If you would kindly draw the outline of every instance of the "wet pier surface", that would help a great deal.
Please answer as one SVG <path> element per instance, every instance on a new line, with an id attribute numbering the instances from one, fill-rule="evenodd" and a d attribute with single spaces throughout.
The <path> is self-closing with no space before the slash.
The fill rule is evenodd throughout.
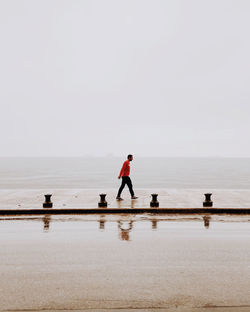
<path id="1" fill-rule="evenodd" d="M 123 195 L 124 201 L 116 201 L 116 194 L 117 190 L 113 189 L 106 190 L 107 208 L 98 208 L 98 203 L 100 199 L 99 193 L 104 193 L 104 190 L 71 189 L 39 190 L 17 190 L 0 190 L 0 215 L 43 214 L 49 213 L 52 214 L 85 214 L 94 213 L 98 214 L 107 213 L 130 213 L 134 214 L 149 213 L 192 213 L 209 213 L 250 214 L 250 190 L 225 190 L 183 189 L 179 190 L 169 189 L 170 190 L 162 189 L 158 190 L 158 194 L 159 208 L 151 209 L 150 204 L 152 191 L 144 189 L 135 191 L 139 198 L 131 201 L 129 192 L 125 189 Z M 52 194 L 51 199 L 53 203 L 53 208 L 47 210 L 42 208 L 43 204 L 45 200 L 44 195 L 47 193 Z M 205 199 L 204 193 L 211 192 L 212 194 L 213 207 L 207 207 L 203 208 L 203 202 Z"/>
<path id="2" fill-rule="evenodd" d="M 250 271 L 250 216 L 201 215 L 157 215 L 151 214 L 135 215 L 125 214 L 119 215 L 103 215 L 59 216 L 54 215 L 18 217 L 0 217 L 0 246 L 1 250 L 0 271 L 1 278 L 0 311 L 155 311 L 250 311 L 249 287 Z"/>
<path id="3" fill-rule="evenodd" d="M 44 194 L 52 194 L 53 207 L 59 209 L 63 208 L 67 209 L 76 208 L 98 208 L 98 203 L 100 199 L 99 194 L 103 193 L 107 194 L 106 199 L 108 203 L 108 208 L 128 209 L 145 208 L 150 208 L 151 193 L 158 193 L 159 208 L 201 208 L 205 198 L 203 193 L 212 193 L 213 208 L 250 208 L 250 190 L 235 190 L 191 189 L 142 189 L 136 190 L 136 195 L 140 197 L 136 200 L 131 200 L 127 189 L 122 193 L 123 201 L 116 201 L 117 189 L 40 189 L 34 190 L 30 189 L 2 189 L 0 192 L 0 209 L 33 209 L 42 208 L 42 205 L 45 200 Z"/>

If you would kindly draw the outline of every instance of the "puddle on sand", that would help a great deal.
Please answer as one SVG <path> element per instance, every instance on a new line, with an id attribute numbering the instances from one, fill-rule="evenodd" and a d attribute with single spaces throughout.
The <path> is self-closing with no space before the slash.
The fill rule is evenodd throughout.
<path id="1" fill-rule="evenodd" d="M 198 230 L 210 230 L 215 228 L 217 229 L 221 227 L 225 224 L 232 226 L 232 224 L 250 224 L 250 216 L 246 215 L 212 215 L 208 214 L 186 215 L 170 214 L 172 215 L 148 214 L 136 215 L 126 214 L 116 215 L 118 214 L 88 215 L 65 215 L 59 216 L 46 214 L 41 216 L 8 216 L 0 218 L 1 229 L 4 230 L 5 228 L 14 229 L 18 224 L 18 228 L 29 229 L 46 233 L 52 232 L 54 235 L 57 230 L 61 232 L 64 227 L 66 232 L 67 232 L 69 228 L 81 230 L 85 228 L 91 229 L 98 232 L 112 231 L 114 232 L 117 228 L 119 240 L 124 240 L 131 241 L 131 233 L 138 231 L 143 231 L 147 232 L 152 231 L 166 232 L 171 228 L 178 228 L 181 232 L 183 228 L 187 229 L 190 228 Z M 38 224 L 42 224 L 41 228 Z"/>
<path id="2" fill-rule="evenodd" d="M 0 303 L 9 310 L 47 310 L 68 308 L 81 310 L 110 307 L 112 302 L 113 309 L 124 308 L 144 308 L 185 306 L 200 307 L 208 305 L 219 306 L 227 305 L 236 306 L 250 305 L 249 294 L 250 225 L 249 216 L 209 215 L 155 215 L 151 214 L 135 215 L 124 214 L 120 215 L 106 215 L 91 215 L 57 216 L 53 215 L 18 217 L 1 217 L 0 222 L 0 239 L 1 261 L 0 269 L 2 288 L 0 295 Z"/>

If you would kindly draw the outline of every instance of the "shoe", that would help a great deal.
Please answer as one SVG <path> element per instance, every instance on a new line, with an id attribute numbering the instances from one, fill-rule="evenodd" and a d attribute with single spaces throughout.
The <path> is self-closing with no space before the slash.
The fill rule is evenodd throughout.
<path id="1" fill-rule="evenodd" d="M 138 197 L 134 196 L 132 197 L 130 198 L 132 199 L 138 199 Z"/>
<path id="2" fill-rule="evenodd" d="M 122 201 L 123 199 L 120 197 L 116 197 L 117 202 L 118 201 Z"/>

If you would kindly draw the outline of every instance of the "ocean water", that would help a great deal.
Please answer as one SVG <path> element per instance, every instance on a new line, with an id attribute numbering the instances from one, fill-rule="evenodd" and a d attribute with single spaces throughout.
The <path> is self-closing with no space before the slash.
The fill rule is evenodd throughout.
<path id="1" fill-rule="evenodd" d="M 83 157 L 81 158 L 0 158 L 0 189 L 46 189 L 50 188 L 57 189 L 86 189 L 117 188 L 117 178 L 122 164 L 125 159 L 112 157 L 100 158 L 89 158 Z M 250 189 L 250 158 L 135 158 L 131 165 L 131 177 L 136 188 L 187 189 Z"/>

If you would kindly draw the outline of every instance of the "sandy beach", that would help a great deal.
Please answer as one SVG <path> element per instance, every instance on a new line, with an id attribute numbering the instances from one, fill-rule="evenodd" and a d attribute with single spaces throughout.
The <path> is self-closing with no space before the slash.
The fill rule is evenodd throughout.
<path id="1" fill-rule="evenodd" d="M 181 216 L 124 215 L 94 216 L 85 216 L 7 217 L 1 217 L 0 236 L 1 259 L 0 268 L 1 280 L 0 311 L 148 311 L 250 311 L 249 291 L 250 270 L 249 265 L 250 250 L 249 245 L 249 216 L 213 216 L 206 220 L 201 215 Z"/>

